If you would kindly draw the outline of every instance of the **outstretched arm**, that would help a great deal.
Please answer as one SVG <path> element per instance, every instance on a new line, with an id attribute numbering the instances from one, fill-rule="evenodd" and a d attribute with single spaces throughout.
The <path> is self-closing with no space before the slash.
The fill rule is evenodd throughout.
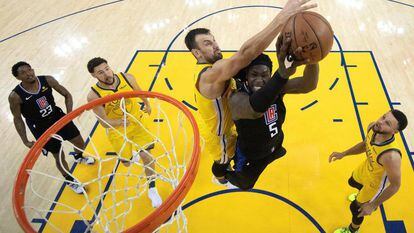
<path id="1" fill-rule="evenodd" d="M 333 152 L 329 157 L 329 162 L 333 162 L 333 161 L 342 159 L 343 157 L 351 155 L 355 155 L 363 153 L 366 151 L 366 138 L 364 141 L 360 142 L 347 150 L 343 152 Z M 368 132 L 371 127 L 372 127 L 374 123 L 370 123 L 367 130 Z"/>
<path id="2" fill-rule="evenodd" d="M 316 4 L 304 5 L 311 0 L 289 0 L 279 14 L 261 31 L 244 43 L 237 53 L 228 59 L 223 59 L 215 62 L 213 66 L 202 74 L 199 81 L 199 91 L 205 97 L 213 99 L 218 97 L 223 93 L 225 86 L 225 82 L 237 74 L 240 70 L 246 66 L 269 46 L 272 41 L 279 33 L 284 25 L 291 16 L 299 12 L 316 7 Z"/>
<path id="3" fill-rule="evenodd" d="M 297 67 L 306 62 L 306 61 L 294 61 L 288 69 L 283 62 L 287 56 L 291 42 L 291 38 L 287 37 L 279 47 L 278 60 L 280 65 L 278 69 L 266 84 L 261 88 L 249 96 L 245 93 L 240 92 L 233 94 L 230 98 L 229 104 L 233 120 L 244 119 L 255 119 L 261 117 L 266 110 L 273 104 L 282 92 L 284 85 L 288 82 L 288 78 L 295 73 Z M 302 49 L 300 48 L 294 53 L 296 53 Z"/>

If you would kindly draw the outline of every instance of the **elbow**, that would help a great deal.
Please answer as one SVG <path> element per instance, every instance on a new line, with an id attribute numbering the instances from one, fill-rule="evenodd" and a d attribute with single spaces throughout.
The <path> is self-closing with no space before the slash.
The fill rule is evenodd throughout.
<path id="1" fill-rule="evenodd" d="M 303 92 L 301 93 L 307 94 L 305 93 L 309 93 L 313 91 L 317 88 L 317 83 L 314 83 L 310 85 L 303 88 Z"/>

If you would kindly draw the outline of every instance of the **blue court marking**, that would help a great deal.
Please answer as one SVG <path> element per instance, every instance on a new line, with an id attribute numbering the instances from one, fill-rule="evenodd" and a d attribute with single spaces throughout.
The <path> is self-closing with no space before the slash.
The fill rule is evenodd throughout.
<path id="1" fill-rule="evenodd" d="M 194 110 L 194 111 L 198 111 L 198 108 L 192 105 L 186 101 L 184 100 L 182 100 L 182 103 L 186 105 L 188 107 Z"/>
<path id="2" fill-rule="evenodd" d="M 346 67 L 351 68 L 356 68 L 358 66 L 356 65 L 346 65 Z"/>
<path id="3" fill-rule="evenodd" d="M 393 102 L 390 104 L 394 106 L 397 105 L 401 105 L 401 103 L 399 102 Z"/>
<path id="4" fill-rule="evenodd" d="M 333 119 L 333 122 L 343 122 L 343 119 Z"/>
<path id="5" fill-rule="evenodd" d="M 307 105 L 301 108 L 302 112 L 303 111 L 309 108 L 314 105 L 318 102 L 318 100 L 314 100 L 314 101 Z"/>
<path id="6" fill-rule="evenodd" d="M 387 1 L 399 4 L 410 7 L 414 8 L 414 5 L 413 5 L 406 3 L 398 1 L 391 0 L 387 0 Z"/>
<path id="7" fill-rule="evenodd" d="M 331 90 L 335 87 L 339 80 L 339 78 L 336 78 L 329 88 L 329 90 Z"/>
<path id="8" fill-rule="evenodd" d="M 248 191 L 243 191 L 239 189 L 232 189 L 228 190 L 222 190 L 207 194 L 197 198 L 183 205 L 183 210 L 184 210 L 196 204 L 201 201 L 217 196 L 226 194 L 230 193 L 243 192 L 248 192 L 260 194 L 274 198 L 283 202 L 288 205 L 289 205 L 297 210 L 304 215 L 307 219 L 311 221 L 313 225 L 317 228 L 319 232 L 324 233 L 326 232 L 316 220 L 307 212 L 301 207 L 295 203 L 284 197 L 274 193 L 267 191 L 259 189 L 252 189 Z"/>
<path id="9" fill-rule="evenodd" d="M 138 50 L 136 51 L 135 52 L 126 69 L 125 72 L 126 74 L 128 72 L 133 62 L 136 58 L 139 52 Z"/>
<path id="10" fill-rule="evenodd" d="M 351 82 L 350 77 L 347 66 L 344 54 L 344 52 L 340 43 L 337 37 L 334 37 L 335 41 L 336 41 L 340 51 L 341 55 L 341 66 L 343 66 L 345 71 L 346 77 L 350 91 L 353 104 L 359 127 L 362 138 L 363 140 L 365 137 L 364 128 L 362 125 L 362 121 L 361 121 L 359 112 L 356 102 L 355 96 Z"/>
<path id="11" fill-rule="evenodd" d="M 46 220 L 45 219 L 37 218 L 33 218 L 31 222 L 33 223 L 37 223 L 44 224 L 46 223 Z"/>
<path id="12" fill-rule="evenodd" d="M 114 1 L 102 4 L 95 6 L 82 10 L 71 13 L 54 19 L 40 24 L 22 31 L 15 34 L 6 38 L 0 40 L 0 44 L 1 43 L 8 40 L 13 38 L 26 32 L 31 31 L 37 28 L 48 24 L 59 20 L 71 16 L 88 11 L 105 6 L 120 2 L 125 1 L 123 0 L 117 0 L 115 1 Z"/>
<path id="13" fill-rule="evenodd" d="M 168 78 L 164 78 L 166 84 L 169 89 L 169 90 L 173 90 L 173 87 L 172 87 L 170 82 L 169 82 Z"/>
<path id="14" fill-rule="evenodd" d="M 354 104 L 359 105 L 368 105 L 368 102 L 357 102 Z"/>

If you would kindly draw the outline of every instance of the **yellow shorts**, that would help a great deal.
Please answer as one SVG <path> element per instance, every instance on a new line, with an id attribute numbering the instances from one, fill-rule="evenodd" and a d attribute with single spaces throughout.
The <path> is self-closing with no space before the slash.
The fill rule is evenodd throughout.
<path id="1" fill-rule="evenodd" d="M 386 188 L 387 184 L 387 178 L 385 175 L 382 180 L 377 181 L 360 179 L 353 174 L 352 178 L 353 177 L 355 181 L 363 185 L 362 189 L 358 192 L 356 199 L 356 201 L 360 203 L 371 202 L 377 198 L 383 191 Z"/>
<path id="2" fill-rule="evenodd" d="M 222 164 L 228 163 L 233 157 L 235 153 L 235 150 L 237 134 L 234 126 L 228 132 L 220 136 L 215 135 L 208 131 L 200 130 L 202 139 L 202 146 L 204 143 L 204 148 L 202 149 L 202 153 L 206 154 L 212 157 L 214 161 L 218 162 Z"/>
<path id="3" fill-rule="evenodd" d="M 146 128 L 138 124 L 132 124 L 127 127 L 127 135 L 128 141 L 124 137 L 124 127 L 116 127 L 117 131 L 113 129 L 107 129 L 107 133 L 109 141 L 110 141 L 115 152 L 123 158 L 128 159 L 132 158 L 132 150 L 140 151 L 140 150 L 152 148 L 155 141 L 155 137 L 154 137 L 148 132 Z"/>

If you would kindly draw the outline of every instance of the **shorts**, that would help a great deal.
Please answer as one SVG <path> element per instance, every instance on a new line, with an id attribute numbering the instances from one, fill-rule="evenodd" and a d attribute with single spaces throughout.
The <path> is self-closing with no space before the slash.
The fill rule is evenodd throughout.
<path id="1" fill-rule="evenodd" d="M 42 134 L 61 118 L 65 116 L 62 110 L 59 108 L 54 115 L 44 119 L 41 121 L 30 121 L 30 119 L 26 119 L 26 123 L 33 135 L 36 139 L 40 138 Z M 72 121 L 71 121 L 56 133 L 56 134 L 60 135 L 64 140 L 70 140 L 80 135 L 79 131 Z M 59 153 L 61 146 L 61 141 L 54 138 L 50 138 L 43 148 L 49 152 L 54 153 Z"/>

